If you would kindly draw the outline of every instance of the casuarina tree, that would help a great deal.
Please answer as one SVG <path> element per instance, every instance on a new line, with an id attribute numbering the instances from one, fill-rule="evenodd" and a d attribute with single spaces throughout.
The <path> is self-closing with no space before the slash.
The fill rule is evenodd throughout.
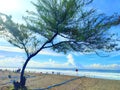
<path id="1" fill-rule="evenodd" d="M 36 7 L 36 11 L 27 11 L 28 15 L 29 16 L 22 18 L 26 22 L 23 24 L 18 24 L 12 21 L 11 16 L 6 15 L 2 13 L 0 15 L 0 29 L 2 34 L 5 39 L 13 45 L 25 51 L 27 57 L 24 64 L 22 68 L 19 85 L 21 87 L 25 86 L 25 79 L 26 81 L 24 74 L 25 69 L 29 61 L 41 51 L 44 49 L 50 48 L 52 50 L 56 52 L 62 52 L 66 53 L 71 52 L 82 52 L 87 53 L 92 52 L 96 52 L 100 50 L 103 51 L 110 51 L 114 50 L 115 46 L 117 45 L 113 39 L 113 34 L 110 33 L 109 30 L 112 26 L 117 26 L 120 22 L 120 20 L 119 15 L 115 14 L 110 16 L 105 15 L 104 13 L 100 13 L 96 11 L 96 10 L 89 7 L 93 0 L 37 0 L 37 3 L 31 3 Z"/>

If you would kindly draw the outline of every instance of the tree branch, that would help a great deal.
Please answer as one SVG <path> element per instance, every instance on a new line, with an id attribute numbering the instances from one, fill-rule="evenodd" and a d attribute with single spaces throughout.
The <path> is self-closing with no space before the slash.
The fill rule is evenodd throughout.
<path id="1" fill-rule="evenodd" d="M 63 43 L 69 43 L 74 42 L 72 43 L 79 44 L 77 43 L 81 44 L 88 45 L 87 43 L 83 42 L 77 42 L 73 40 L 68 40 L 70 41 L 62 41 L 55 44 L 53 44 L 49 46 L 43 47 L 46 48 L 50 48 L 54 46 L 56 46 Z"/>
<path id="2" fill-rule="evenodd" d="M 29 57 L 29 53 L 24 43 L 20 43 L 22 44 L 25 51 L 27 55 L 27 57 Z"/>
<path id="3" fill-rule="evenodd" d="M 44 49 L 46 44 L 51 43 L 58 34 L 58 31 L 57 31 L 50 40 L 47 41 L 42 45 L 40 49 L 39 49 L 34 53 L 29 56 L 32 57 L 39 53 L 42 49 Z"/>

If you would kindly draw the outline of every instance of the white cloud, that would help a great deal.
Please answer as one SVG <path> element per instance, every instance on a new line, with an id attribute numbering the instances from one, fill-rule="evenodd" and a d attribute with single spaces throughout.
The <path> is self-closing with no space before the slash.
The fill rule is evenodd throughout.
<path id="1" fill-rule="evenodd" d="M 44 62 L 40 63 L 42 62 L 33 61 L 32 59 L 28 64 L 28 67 L 43 67 L 56 68 L 65 68 L 63 67 L 67 68 L 71 68 L 75 66 L 72 65 L 69 65 L 68 62 L 60 63 L 53 61 L 55 60 L 49 59 L 48 61 Z"/>
<path id="2" fill-rule="evenodd" d="M 55 60 L 50 59 L 47 61 L 41 62 L 33 60 L 30 60 L 27 66 L 28 67 L 47 67 L 51 68 L 49 67 L 54 68 L 75 68 L 76 67 L 75 62 L 72 55 L 70 54 L 67 56 L 68 60 L 67 61 L 62 63 L 60 61 L 60 63 L 55 61 Z M 18 67 L 18 68 L 22 67 L 24 62 L 25 62 L 25 58 L 21 57 L 16 57 L 18 56 L 14 57 L 5 57 L 1 60 L 0 61 L 0 67 Z M 97 63 L 89 65 L 84 66 L 86 65 L 82 66 L 82 67 L 88 69 L 119 69 L 120 68 L 120 64 L 109 64 L 105 65 Z"/>
<path id="3" fill-rule="evenodd" d="M 10 57 L 6 58 L 8 57 L 5 58 L 1 60 L 0 61 L 0 66 L 3 67 L 21 67 L 23 64 L 25 60 L 23 59 L 25 58 L 19 57 L 13 57 L 15 58 Z"/>
<path id="4" fill-rule="evenodd" d="M 57 56 L 65 56 L 62 54 L 58 53 L 48 50 L 43 50 L 39 52 L 39 54 L 44 55 Z"/>
<path id="5" fill-rule="evenodd" d="M 0 36 L 0 46 L 3 46 L 1 45 L 6 46 L 10 45 L 11 44 L 7 42 L 4 38 Z"/>
<path id="6" fill-rule="evenodd" d="M 92 69 L 116 69 L 120 68 L 120 64 L 110 64 L 106 65 L 98 64 L 93 64 L 85 66 L 85 68 Z"/>
<path id="7" fill-rule="evenodd" d="M 73 68 L 74 66 L 69 64 L 69 61 L 67 61 L 63 63 L 59 63 L 54 61 L 55 60 L 49 59 L 48 61 L 42 62 L 36 61 L 34 60 L 30 60 L 28 64 L 27 63 L 27 67 L 47 67 L 51 68 L 49 67 L 54 68 L 65 68 L 63 67 L 68 68 Z M 5 57 L 4 59 L 0 60 L 0 67 L 16 67 L 21 68 L 22 67 L 24 62 L 25 62 L 25 59 L 21 57 L 16 57 L 18 56 L 14 57 Z"/>
<path id="8" fill-rule="evenodd" d="M 12 52 L 25 52 L 23 50 L 16 47 L 3 46 L 0 46 L 0 50 Z"/>
<path id="9" fill-rule="evenodd" d="M 14 47 L 10 46 L 12 47 L 6 46 L 0 46 L 0 50 L 5 51 L 13 52 L 17 52 L 24 53 L 24 50 L 22 49 L 16 48 L 18 47 Z M 63 56 L 63 54 L 61 54 L 48 50 L 43 50 L 39 52 L 40 55 L 44 55 L 57 56 Z"/>
<path id="10" fill-rule="evenodd" d="M 74 58 L 73 58 L 72 54 L 70 54 L 67 56 L 68 62 L 67 63 L 72 65 L 75 66 Z"/>

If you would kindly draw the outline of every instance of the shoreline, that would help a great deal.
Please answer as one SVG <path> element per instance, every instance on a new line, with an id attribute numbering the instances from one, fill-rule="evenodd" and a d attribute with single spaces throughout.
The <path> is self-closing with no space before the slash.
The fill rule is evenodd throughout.
<path id="1" fill-rule="evenodd" d="M 113 73 L 108 71 L 107 69 L 108 72 L 105 72 L 105 69 L 104 72 L 99 72 L 99 70 L 95 70 L 95 71 L 92 70 L 88 71 L 90 70 L 84 71 L 85 70 L 80 71 L 80 70 L 77 72 L 74 71 L 76 70 L 66 70 L 58 69 L 60 70 L 54 69 L 49 69 L 51 70 L 47 69 L 37 69 L 31 68 L 33 69 L 26 68 L 25 72 L 38 73 L 42 73 L 40 72 L 45 73 L 53 74 L 51 73 L 64 75 L 75 76 L 85 76 L 91 78 L 105 79 L 112 80 L 120 80 L 120 71 L 117 70 L 118 72 L 113 71 Z M 6 69 L 11 71 L 15 71 L 19 69 L 17 68 L 1 68 L 2 70 L 6 70 Z"/>
<path id="2" fill-rule="evenodd" d="M 80 77 L 75 76 L 61 75 L 52 74 L 38 73 L 30 73 L 26 72 L 25 74 L 27 78 L 26 84 L 27 88 L 31 89 L 31 90 L 35 89 L 46 88 L 51 86 L 56 85 L 56 86 L 49 89 L 50 90 L 81 90 L 81 88 L 83 88 L 82 90 L 120 90 L 120 80 L 116 80 L 100 79 L 96 78 Z M 5 86 L 7 87 L 8 86 L 12 86 L 12 83 L 10 83 L 3 85 L 2 84 L 9 82 L 13 79 L 15 79 L 19 81 L 19 79 L 18 79 L 20 75 L 20 73 L 17 73 L 9 71 L 0 71 L 0 82 L 0 89 Z M 62 83 L 66 81 L 68 81 L 70 82 L 65 83 L 61 85 L 58 84 Z M 73 78 L 77 78 L 76 80 L 70 81 L 68 80 L 75 79 Z M 8 75 L 11 75 L 11 78 L 8 78 Z M 3 78 L 1 78 L 1 77 L 5 77 Z"/>

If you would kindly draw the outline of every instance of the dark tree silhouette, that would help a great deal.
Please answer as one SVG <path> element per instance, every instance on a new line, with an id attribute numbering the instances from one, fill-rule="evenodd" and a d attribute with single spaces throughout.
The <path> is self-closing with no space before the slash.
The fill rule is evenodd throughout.
<path id="1" fill-rule="evenodd" d="M 22 18 L 25 20 L 25 24 L 18 24 L 13 22 L 10 16 L 0 13 L 0 29 L 2 34 L 5 39 L 13 45 L 25 51 L 27 57 L 24 64 L 21 72 L 20 81 L 20 85 L 21 87 L 25 86 L 25 80 L 24 73 L 26 66 L 31 59 L 44 49 L 49 48 L 55 51 L 56 52 L 62 52 L 66 53 L 70 51 L 83 52 L 87 53 L 92 52 L 97 52 L 98 50 L 107 51 L 112 51 L 116 45 L 116 44 L 112 38 L 113 34 L 109 34 L 109 30 L 112 26 L 116 26 L 120 23 L 120 19 L 118 15 L 116 14 L 110 16 L 106 16 L 106 15 L 102 13 L 96 13 L 98 12 L 94 9 L 87 9 L 86 7 L 90 4 L 91 4 L 93 0 L 37 0 L 37 3 L 31 3 L 36 7 L 36 11 L 27 11 L 28 15 L 29 16 Z"/>

